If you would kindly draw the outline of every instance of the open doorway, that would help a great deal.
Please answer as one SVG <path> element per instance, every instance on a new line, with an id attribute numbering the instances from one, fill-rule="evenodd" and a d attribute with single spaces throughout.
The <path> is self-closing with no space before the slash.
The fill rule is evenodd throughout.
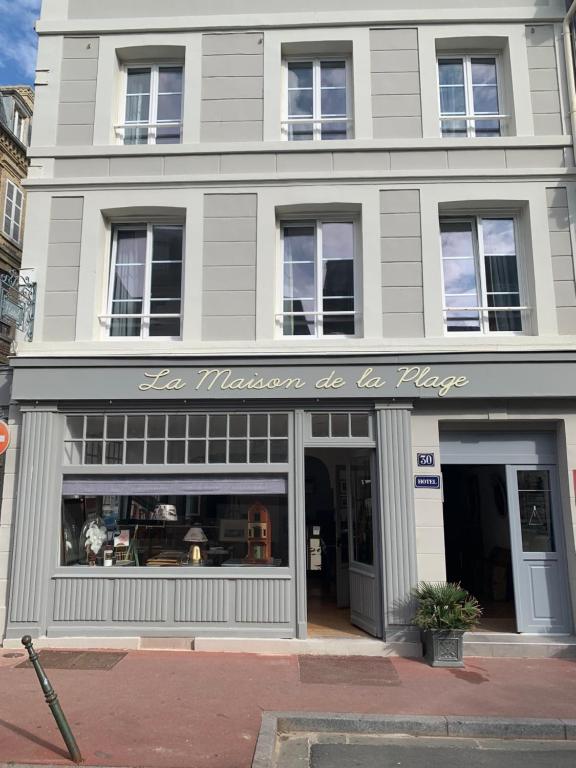
<path id="1" fill-rule="evenodd" d="M 379 634 L 379 610 L 374 548 L 372 461 L 372 451 L 368 449 L 318 449 L 306 450 L 305 466 L 308 633 L 312 637 L 353 637 Z"/>
<path id="2" fill-rule="evenodd" d="M 498 465 L 443 465 L 442 469 L 444 492 L 444 530 L 447 580 L 458 582 L 478 599 L 483 608 L 483 616 L 479 627 L 480 631 L 517 632 L 513 576 L 513 564 L 506 473 L 506 467 Z"/>

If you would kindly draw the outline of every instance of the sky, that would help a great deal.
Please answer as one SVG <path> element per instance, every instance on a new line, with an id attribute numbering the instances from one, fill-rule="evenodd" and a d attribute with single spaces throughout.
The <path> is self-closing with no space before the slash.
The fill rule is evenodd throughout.
<path id="1" fill-rule="evenodd" d="M 37 38 L 34 28 L 34 23 L 40 14 L 41 0 L 0 0 L 0 85 L 32 84 L 34 79 Z"/>

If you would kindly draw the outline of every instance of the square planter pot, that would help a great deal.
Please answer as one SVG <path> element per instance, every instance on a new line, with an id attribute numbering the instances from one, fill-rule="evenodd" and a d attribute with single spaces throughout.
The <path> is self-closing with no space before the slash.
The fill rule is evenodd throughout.
<path id="1" fill-rule="evenodd" d="M 444 667 L 459 668 L 464 667 L 463 656 L 463 640 L 464 630 L 439 630 L 427 630 L 423 632 L 423 640 L 425 652 L 425 658 L 432 667 Z"/>

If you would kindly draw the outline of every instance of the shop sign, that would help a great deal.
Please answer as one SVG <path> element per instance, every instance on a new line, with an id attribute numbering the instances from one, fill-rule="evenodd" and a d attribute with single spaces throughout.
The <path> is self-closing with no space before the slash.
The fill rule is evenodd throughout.
<path id="1" fill-rule="evenodd" d="M 441 479 L 439 475 L 420 475 L 415 477 L 415 487 L 418 489 L 426 488 L 427 489 L 440 489 L 441 485 Z"/>
<path id="2" fill-rule="evenodd" d="M 144 373 L 145 380 L 138 385 L 140 392 L 192 390 L 197 393 L 208 393 L 216 391 L 233 393 L 240 392 L 284 391 L 297 393 L 304 389 L 312 389 L 318 393 L 334 393 L 351 387 L 368 395 L 392 388 L 398 390 L 409 384 L 418 389 L 430 390 L 441 398 L 449 394 L 452 390 L 466 387 L 471 383 L 466 376 L 437 374 L 430 366 L 401 366 L 394 370 L 392 382 L 372 367 L 364 368 L 351 379 L 344 370 L 333 369 L 327 374 L 311 380 L 302 376 L 270 375 L 261 375 L 257 372 L 247 375 L 240 375 L 231 368 L 203 368 L 193 372 L 191 379 L 175 376 L 169 368 Z"/>
<path id="3" fill-rule="evenodd" d="M 4 454 L 7 450 L 10 444 L 10 430 L 9 426 L 6 421 L 0 419 L 0 456 Z"/>
<path id="4" fill-rule="evenodd" d="M 417 467 L 431 467 L 435 466 L 435 453 L 417 453 Z"/>
<path id="5" fill-rule="evenodd" d="M 0 320 L 9 325 L 25 333 L 28 341 L 32 340 L 35 313 L 36 293 L 36 284 L 15 270 L 0 275 Z"/>

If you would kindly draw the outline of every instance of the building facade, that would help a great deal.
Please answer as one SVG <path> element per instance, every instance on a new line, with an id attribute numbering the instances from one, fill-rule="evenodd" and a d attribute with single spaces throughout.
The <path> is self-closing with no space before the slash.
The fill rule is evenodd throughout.
<path id="1" fill-rule="evenodd" d="M 2 274 L 18 272 L 21 264 L 23 235 L 24 231 L 25 197 L 22 184 L 28 173 L 27 149 L 30 137 L 34 97 L 33 90 L 27 86 L 0 86 L 0 207 L 2 218 L 0 229 L 0 270 Z M 13 326 L 0 319 L 0 360 L 6 361 L 14 335 Z"/>
<path id="2" fill-rule="evenodd" d="M 248 1 L 166 0 L 161 9 L 148 0 L 43 0 L 24 265 L 35 273 L 38 289 L 34 334 L 14 358 L 12 480 L 4 491 L 1 564 L 6 585 L 5 642 L 15 642 L 25 631 L 54 642 L 87 637 L 121 643 L 152 637 L 215 638 L 303 638 L 343 627 L 392 643 L 412 639 L 410 591 L 419 580 L 458 580 L 475 593 L 485 607 L 485 627 L 494 631 L 571 635 L 576 593 L 575 517 L 576 401 L 575 167 L 561 33 L 565 8 L 562 0 L 466 0 L 456 3 L 381 0 L 292 2 Z"/>

